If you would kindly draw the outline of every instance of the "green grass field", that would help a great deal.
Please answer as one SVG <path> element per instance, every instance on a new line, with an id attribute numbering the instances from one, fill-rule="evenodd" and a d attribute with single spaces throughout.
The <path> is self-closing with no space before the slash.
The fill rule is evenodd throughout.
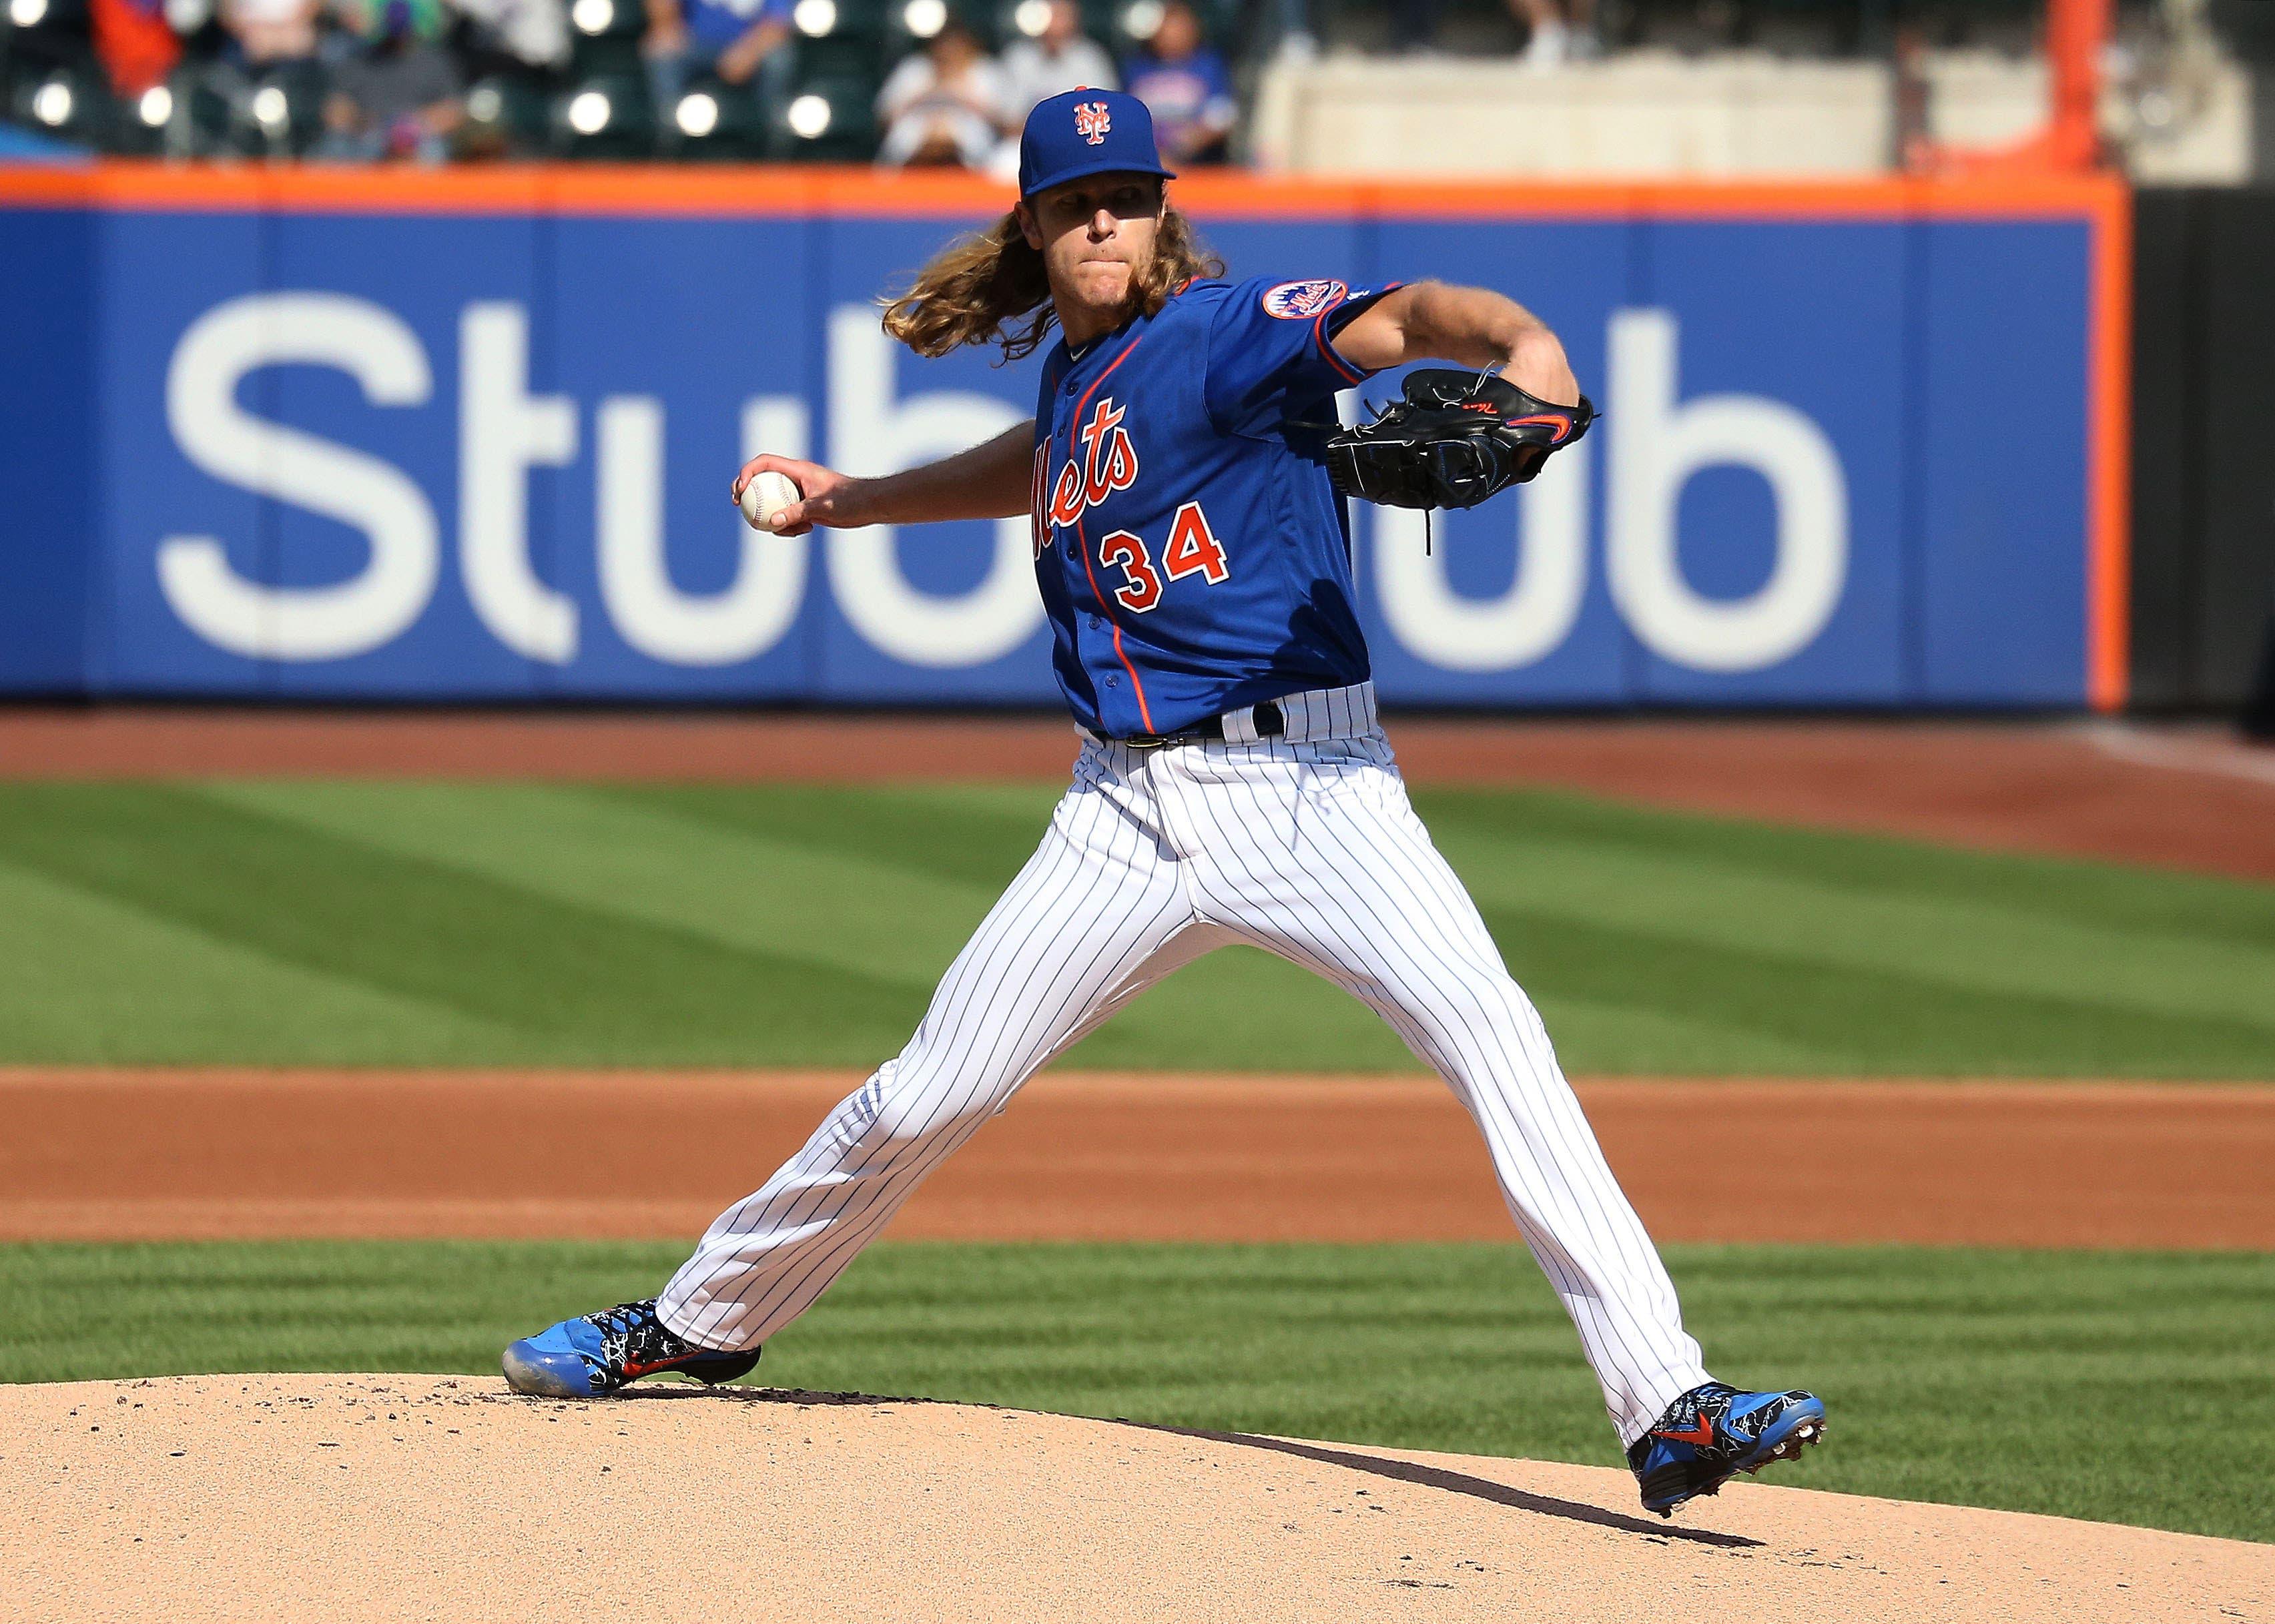
<path id="1" fill-rule="evenodd" d="M 940 972 L 1037 840 L 1056 791 L 1039 783 L 877 789 L 239 782 L 0 785 L 0 1062 L 871 1065 L 901 1046 Z M 1576 1072 L 2275 1078 L 2275 887 L 1651 812 L 1545 791 L 1421 790 L 1415 798 Z M 887 1246 L 879 1248 L 770 1348 L 760 1379 L 1394 1445 L 1613 1462 L 1599 1404 L 1563 1316 L 1520 1247 Z M 2262 1464 L 2275 1446 L 2275 1258 L 1791 1248 L 1675 1249 L 1673 1267 L 1717 1370 L 1739 1379 L 1815 1384 L 1833 1406 L 1833 1442 L 1787 1481 L 2275 1540 Z M 291 1368 L 494 1371 L 502 1343 L 565 1313 L 653 1292 L 679 1246 L 318 1243 L 0 1248 L 0 1380 Z M 1206 1069 L 1409 1069 L 1406 1051 L 1357 1004 L 1264 955 L 1235 949 L 1177 976 L 1076 1052 L 1073 1064 Z"/>
<path id="2" fill-rule="evenodd" d="M 899 1048 L 947 962 L 1036 842 L 1055 793 L 1051 785 L 647 787 L 224 782 L 206 784 L 0 784 L 0 1062 L 872 1064 Z M 1415 797 L 1576 1072 L 2275 1077 L 2275 887 L 1656 812 L 1542 791 L 1422 790 Z M 1335 991 L 1260 953 L 1231 949 L 1177 977 L 1075 1052 L 1071 1064 L 1211 1069 L 1408 1069 L 1415 1063 L 1384 1026 Z"/>
<path id="3" fill-rule="evenodd" d="M 1519 1246 L 984 1246 L 887 1243 L 866 1253 L 822 1303 L 771 1344 L 755 1379 L 768 1385 L 933 1397 L 1345 1441 L 1617 1464 L 1616 1448 L 1568 1321 Z M 1765 1382 L 1809 1382 L 1828 1400 L 1831 1440 L 1779 1480 L 1806 1486 L 2052 1513 L 2262 1540 L 2275 1539 L 2263 1465 L 2275 1447 L 2275 1403 L 2265 1358 L 2275 1257 L 1792 1248 L 1672 1248 L 1689 1318 L 1729 1375 Z M 281 1369 L 495 1372 L 502 1345 L 565 1312 L 654 1292 L 681 1248 L 623 1244 L 294 1243 L 0 1249 L 0 1296 L 7 1305 L 0 1379 Z"/>

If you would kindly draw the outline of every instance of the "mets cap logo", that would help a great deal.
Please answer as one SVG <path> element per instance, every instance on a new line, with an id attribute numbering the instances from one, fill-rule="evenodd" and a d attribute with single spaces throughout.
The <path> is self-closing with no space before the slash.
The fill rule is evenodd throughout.
<path id="1" fill-rule="evenodd" d="M 1102 145 L 1112 126 L 1108 105 L 1101 102 L 1078 103 L 1073 110 L 1077 132 L 1092 146 Z"/>
<path id="2" fill-rule="evenodd" d="M 1316 279 L 1280 283 L 1263 294 L 1261 303 L 1267 314 L 1285 320 L 1309 320 L 1341 303 L 1349 292 L 1345 283 L 1332 279 Z"/>

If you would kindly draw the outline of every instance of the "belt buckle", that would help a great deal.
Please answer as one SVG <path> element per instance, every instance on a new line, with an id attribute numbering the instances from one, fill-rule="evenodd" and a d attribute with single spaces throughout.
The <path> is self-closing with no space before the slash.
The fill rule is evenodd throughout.
<path id="1" fill-rule="evenodd" d="M 1143 734 L 1129 736 L 1115 741 L 1127 748 L 1142 752 L 1158 750 L 1168 746 L 1174 742 L 1173 736 L 1156 734 Z"/>

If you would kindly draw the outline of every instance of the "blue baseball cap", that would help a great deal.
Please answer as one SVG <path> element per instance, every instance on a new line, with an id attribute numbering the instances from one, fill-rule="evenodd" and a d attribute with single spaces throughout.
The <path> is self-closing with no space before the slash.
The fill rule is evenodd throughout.
<path id="1" fill-rule="evenodd" d="M 1175 176 L 1161 165 L 1149 108 L 1136 96 L 1112 90 L 1080 88 L 1045 99 L 1029 113 L 1021 138 L 1018 183 L 1022 199 L 1069 181 L 1096 174 L 1114 172 L 1153 174 L 1166 179 Z"/>

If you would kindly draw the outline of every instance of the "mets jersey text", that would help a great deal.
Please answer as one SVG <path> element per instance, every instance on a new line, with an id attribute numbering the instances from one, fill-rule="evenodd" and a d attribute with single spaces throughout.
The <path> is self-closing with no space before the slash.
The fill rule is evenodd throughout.
<path id="1" fill-rule="evenodd" d="M 1317 423 L 1333 420 L 1333 394 L 1369 376 L 1333 350 L 1334 334 L 1396 283 L 1352 291 L 1337 280 L 1190 282 L 1160 309 L 1072 351 L 1062 339 L 1044 363 L 1036 419 L 1033 529 L 1039 584 L 1053 629 L 1054 673 L 1078 724 L 1112 738 L 1175 732 L 1211 715 L 1296 691 L 1358 684 L 1371 675 L 1354 604 L 1348 515 L 1320 461 Z"/>

